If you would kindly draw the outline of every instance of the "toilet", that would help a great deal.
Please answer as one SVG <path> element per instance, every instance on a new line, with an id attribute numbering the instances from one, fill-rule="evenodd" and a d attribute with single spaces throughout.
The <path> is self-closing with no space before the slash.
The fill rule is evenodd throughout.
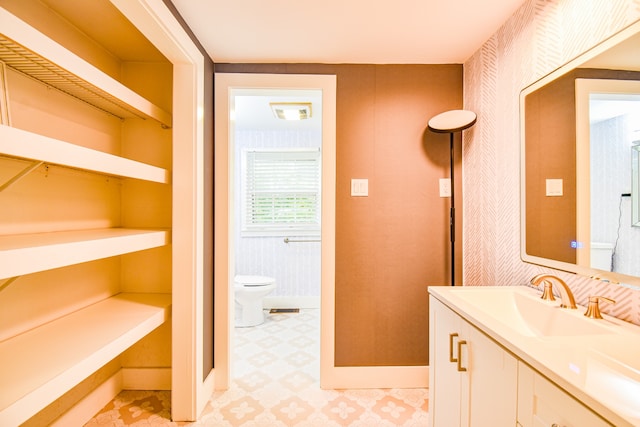
<path id="1" fill-rule="evenodd" d="M 591 267 L 601 270 L 607 271 L 611 271 L 611 267 L 613 251 L 613 244 L 607 243 L 591 242 L 590 251 L 590 257 Z"/>
<path id="2" fill-rule="evenodd" d="M 234 286 L 235 300 L 237 304 L 235 326 L 240 327 L 247 327 L 259 325 L 264 322 L 263 303 L 263 298 L 274 290 L 276 286 L 274 278 L 266 276 L 248 275 L 236 275 L 234 279 Z"/>

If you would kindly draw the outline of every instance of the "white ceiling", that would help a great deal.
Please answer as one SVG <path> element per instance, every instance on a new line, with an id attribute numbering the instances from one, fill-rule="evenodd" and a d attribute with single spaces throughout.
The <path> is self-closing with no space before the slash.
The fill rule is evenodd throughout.
<path id="1" fill-rule="evenodd" d="M 277 90 L 257 89 L 234 89 L 233 94 L 233 101 L 231 107 L 234 120 L 235 130 L 247 129 L 252 130 L 272 130 L 283 131 L 287 130 L 300 131 L 312 131 L 321 132 L 322 124 L 322 95 L 320 90 L 310 90 L 288 89 Z M 276 118 L 270 107 L 270 102 L 296 102 L 312 104 L 312 113 L 309 119 L 297 121 L 289 121 Z"/>
<path id="2" fill-rule="evenodd" d="M 525 0 L 397 0 L 393 1 L 367 0 L 332 0 L 310 1 L 273 0 L 172 0 L 182 16 L 215 62 L 254 63 L 353 63 L 376 64 L 426 64 L 463 63 L 508 19 Z"/>

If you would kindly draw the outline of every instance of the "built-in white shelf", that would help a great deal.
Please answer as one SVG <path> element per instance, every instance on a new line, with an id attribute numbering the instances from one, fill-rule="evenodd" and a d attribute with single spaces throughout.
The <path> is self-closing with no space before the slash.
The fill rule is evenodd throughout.
<path id="1" fill-rule="evenodd" d="M 129 159 L 80 146 L 8 126 L 0 125 L 0 154 L 53 164 L 121 177 L 140 179 L 160 183 L 168 183 L 170 179 L 170 172 L 165 169 Z"/>
<path id="2" fill-rule="evenodd" d="M 80 230 L 14 235 L 6 235 L 0 236 L 0 279 L 9 278 L 109 257 L 167 245 L 170 241 L 169 231 L 163 230 L 109 228 L 105 229 Z"/>
<path id="3" fill-rule="evenodd" d="M 171 314 L 171 294 L 137 294 L 121 293 L 4 341 L 0 343 L 0 425 L 7 426 L 19 425 L 62 395 L 118 355 L 169 319 Z"/>
<path id="4" fill-rule="evenodd" d="M 136 117 L 153 119 L 168 127 L 171 127 L 171 115 L 135 92 L 7 11 L 0 7 L 0 60 L 6 63 L 9 67 L 88 103 L 102 110 L 121 118 Z"/>

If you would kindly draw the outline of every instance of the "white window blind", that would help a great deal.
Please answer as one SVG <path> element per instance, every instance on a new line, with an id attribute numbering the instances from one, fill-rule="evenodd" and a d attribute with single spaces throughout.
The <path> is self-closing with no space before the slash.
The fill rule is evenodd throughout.
<path id="1" fill-rule="evenodd" d="M 286 150 L 243 150 L 243 203 L 242 230 L 244 235 L 276 235 L 296 232 L 300 234 L 318 234 L 320 229 L 320 151 L 316 149 L 290 149 Z"/>

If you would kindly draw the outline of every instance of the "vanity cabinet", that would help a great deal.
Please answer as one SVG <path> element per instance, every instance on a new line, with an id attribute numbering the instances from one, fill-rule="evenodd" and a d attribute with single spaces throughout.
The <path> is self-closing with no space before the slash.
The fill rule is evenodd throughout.
<path id="1" fill-rule="evenodd" d="M 516 425 L 518 365 L 517 359 L 434 297 L 430 295 L 430 406 L 429 410 L 431 427 L 473 426 L 512 426 Z"/>
<path id="2" fill-rule="evenodd" d="M 105 22 L 126 21 L 108 1 L 90 1 L 93 15 L 83 14 L 80 2 L 53 2 L 62 9 L 54 11 L 41 1 L 0 1 L 0 111 L 0 340 L 0 426 L 19 425 L 46 408 L 53 414 L 57 398 L 66 396 L 60 406 L 77 401 L 106 379 L 128 383 L 128 387 L 171 388 L 171 339 L 172 269 L 171 235 L 172 219 L 172 151 L 171 112 L 172 65 L 145 39 L 127 39 L 127 33 L 113 34 L 111 51 L 70 23 L 79 16 L 95 25 L 96 34 L 109 28 Z M 115 43 L 130 43 L 140 57 L 115 58 Z M 48 424 L 51 419 L 42 419 L 34 424 Z"/>
<path id="3" fill-rule="evenodd" d="M 566 427 L 609 427 L 613 425 L 605 421 L 585 406 L 527 365 L 521 362 L 518 369 L 518 427 L 545 427 L 549 426 Z"/>
<path id="4" fill-rule="evenodd" d="M 430 409 L 430 427 L 470 426 L 523 427 L 609 427 L 613 425 L 534 369 L 526 362 L 485 334 L 434 296 L 430 295 Z"/>

